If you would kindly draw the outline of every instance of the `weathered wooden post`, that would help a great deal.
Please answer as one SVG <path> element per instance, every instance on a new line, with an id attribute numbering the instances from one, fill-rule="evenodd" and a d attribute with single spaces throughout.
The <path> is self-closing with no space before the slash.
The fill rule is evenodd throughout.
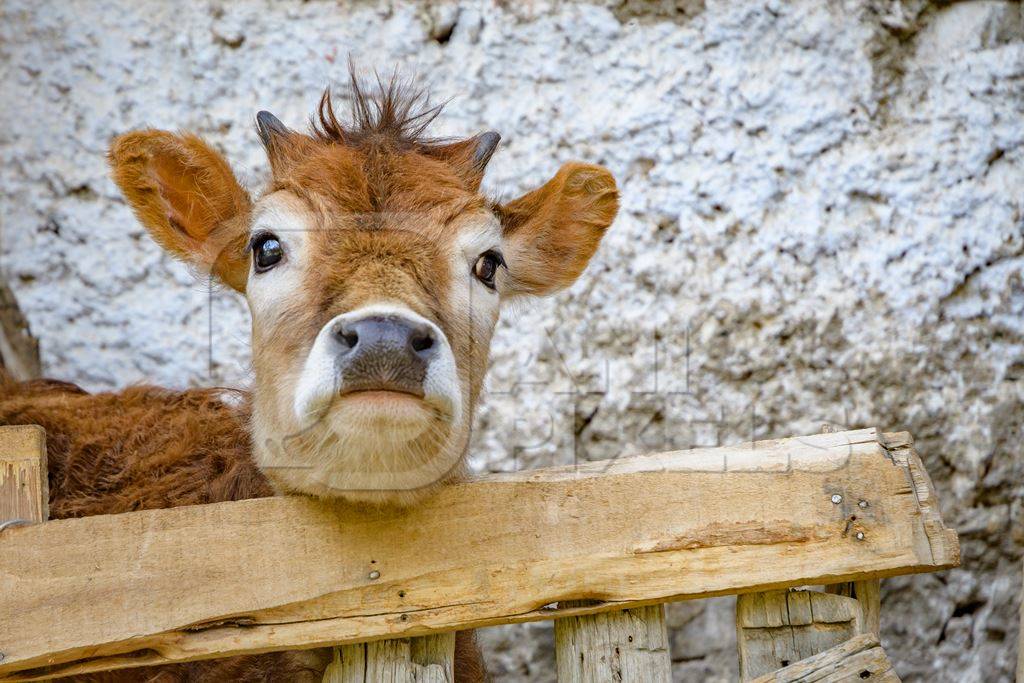
<path id="1" fill-rule="evenodd" d="M 0 536 L 17 527 L 45 522 L 48 517 L 48 502 L 47 465 L 44 430 L 37 425 L 26 426 L 0 427 Z M 0 649 L 0 664 L 6 655 Z"/>
<path id="2" fill-rule="evenodd" d="M 880 583 L 878 579 L 828 585 L 824 589 L 828 593 L 854 598 L 859 604 L 863 617 L 863 625 L 862 632 L 880 634 Z"/>
<path id="3" fill-rule="evenodd" d="M 455 632 L 429 636 L 378 641 L 343 646 L 334 648 L 334 659 L 325 672 L 323 683 L 375 683 L 381 681 L 392 683 L 452 683 L 454 679 L 454 662 Z"/>
<path id="4" fill-rule="evenodd" d="M 25 426 L 0 427 L 0 533 L 8 528 L 44 522 L 48 517 L 48 496 L 45 433 L 41 427 L 29 425 Z"/>
<path id="5" fill-rule="evenodd" d="M 737 637 L 741 680 L 748 681 L 788 666 L 836 646 L 855 636 L 866 633 L 865 618 L 857 599 L 811 590 L 783 591 L 744 594 L 738 597 L 736 615 Z"/>
<path id="6" fill-rule="evenodd" d="M 554 622 L 558 682 L 563 683 L 611 683 L 617 681 L 667 682 L 671 680 L 671 667 L 664 604 L 613 612 L 565 617 Z"/>

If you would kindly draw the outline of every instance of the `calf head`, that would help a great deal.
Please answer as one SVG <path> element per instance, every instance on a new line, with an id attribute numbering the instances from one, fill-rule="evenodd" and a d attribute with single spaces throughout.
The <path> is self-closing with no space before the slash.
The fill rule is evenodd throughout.
<path id="1" fill-rule="evenodd" d="M 141 222 L 162 247 L 245 295 L 251 311 L 254 386 L 252 435 L 255 461 L 279 490 L 362 502 L 411 503 L 439 484 L 462 475 L 473 412 L 487 366 L 490 343 L 502 302 L 554 292 L 571 284 L 586 266 L 617 211 L 617 190 L 611 174 L 600 166 L 567 163 L 543 186 L 507 203 L 490 200 L 479 192 L 484 170 L 500 139 L 493 131 L 455 142 L 430 141 L 422 133 L 439 110 L 418 108 L 423 100 L 392 82 L 373 97 L 365 95 L 354 81 L 352 123 L 340 124 L 326 92 L 309 134 L 293 131 L 265 111 L 257 115 L 257 129 L 268 155 L 272 176 L 268 189 L 255 200 L 240 186 L 223 157 L 196 136 L 155 130 L 136 131 L 115 139 L 110 154 L 113 175 Z"/>

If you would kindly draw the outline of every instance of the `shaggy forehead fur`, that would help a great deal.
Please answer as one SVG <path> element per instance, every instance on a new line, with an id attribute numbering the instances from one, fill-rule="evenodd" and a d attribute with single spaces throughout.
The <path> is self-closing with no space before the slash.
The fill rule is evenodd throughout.
<path id="1" fill-rule="evenodd" d="M 425 95 L 393 80 L 374 97 L 366 96 L 353 76 L 351 89 L 353 122 L 349 127 L 341 124 L 335 114 L 329 89 L 322 95 L 310 136 L 287 130 L 268 136 L 267 149 L 273 172 L 272 190 L 288 189 L 302 196 L 314 192 L 342 212 L 369 215 L 388 213 L 434 213 L 454 215 L 472 208 L 485 206 L 484 200 L 476 195 L 487 158 L 493 150 L 493 144 L 482 159 L 477 154 L 480 138 L 451 142 L 424 137 L 424 131 L 442 110 L 440 106 L 430 107 Z"/>
<path id="2" fill-rule="evenodd" d="M 310 135 L 282 129 L 263 135 L 274 175 L 268 192 L 286 191 L 305 202 L 310 219 L 309 254 L 311 261 L 304 287 L 310 299 L 313 328 L 365 299 L 371 292 L 375 298 L 398 300 L 446 328 L 449 317 L 444 305 L 451 279 L 447 266 L 463 216 L 494 217 L 494 206 L 477 192 L 493 143 L 481 159 L 479 138 L 450 142 L 427 138 L 422 133 L 440 111 L 440 107 L 430 107 L 425 96 L 393 81 L 372 98 L 365 95 L 353 77 L 351 126 L 341 124 L 335 114 L 329 90 L 322 96 Z"/>

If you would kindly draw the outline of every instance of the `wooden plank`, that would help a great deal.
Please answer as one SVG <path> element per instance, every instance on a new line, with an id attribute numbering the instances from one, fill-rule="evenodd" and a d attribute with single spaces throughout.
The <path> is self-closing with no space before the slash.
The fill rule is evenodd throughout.
<path id="1" fill-rule="evenodd" d="M 881 444 L 897 466 L 906 467 L 914 493 L 923 509 L 931 510 L 935 513 L 922 518 L 928 538 L 933 538 L 940 544 L 948 542 L 956 546 L 945 549 L 938 548 L 934 551 L 940 554 L 955 553 L 959 558 L 959 548 L 955 532 L 949 533 L 942 522 L 934 487 L 919 456 L 913 447 L 913 441 L 908 432 L 882 434 Z M 873 514 L 871 496 L 857 497 L 866 501 L 868 505 L 862 518 Z"/>
<path id="2" fill-rule="evenodd" d="M 738 597 L 736 614 L 737 638 L 741 680 L 748 681 L 834 647 L 865 631 L 861 605 L 854 598 L 809 590 L 796 590 L 745 594 Z"/>
<path id="3" fill-rule="evenodd" d="M 0 525 L 5 525 L 8 529 L 15 526 L 47 521 L 48 516 L 47 466 L 44 429 L 36 425 L 0 427 Z"/>
<path id="4" fill-rule="evenodd" d="M 627 610 L 573 616 L 555 620 L 554 626 L 558 683 L 611 683 L 621 681 L 640 681 L 656 683 L 668 683 L 671 679 L 671 667 L 664 605 L 659 604 Z"/>
<path id="5" fill-rule="evenodd" d="M 860 683 L 864 681 L 879 683 L 899 683 L 900 681 L 883 649 L 879 645 L 877 634 L 867 633 L 855 637 L 826 651 L 769 674 L 754 679 L 753 683 Z"/>
<path id="6" fill-rule="evenodd" d="M 863 626 L 863 632 L 872 632 L 880 635 L 880 581 L 876 579 L 834 584 L 825 587 L 826 592 L 856 598 L 860 606 Z M 912 448 L 913 440 L 908 432 L 882 434 L 880 440 L 887 449 Z M 845 501 L 846 508 L 853 511 L 854 501 L 858 508 L 866 508 L 869 504 L 867 500 L 859 499 L 855 501 L 849 500 Z M 822 431 L 832 431 L 831 427 L 825 425 Z"/>
<path id="7" fill-rule="evenodd" d="M 910 449 L 886 450 L 873 429 L 648 456 L 495 476 L 445 488 L 421 505 L 406 511 L 355 511 L 304 498 L 274 498 L 58 521 L 5 532 L 0 542 L 0 645 L 0 678 L 28 678 L 275 650 L 354 643 L 636 607 L 673 600 L 874 578 L 953 567 L 960 561 L 956 534 L 942 525 L 927 476 Z M 835 495 L 870 499 L 872 505 L 854 521 L 830 499 Z M 553 610 L 552 602 L 592 599 L 588 606 Z"/>
<path id="8" fill-rule="evenodd" d="M 345 645 L 334 649 L 334 661 L 328 666 L 323 679 L 324 683 L 377 683 L 384 681 L 391 683 L 454 683 L 454 671 L 455 632 L 429 636 L 378 641 Z"/>
<path id="9" fill-rule="evenodd" d="M 827 585 L 825 595 L 811 591 L 773 592 L 740 596 L 737 602 L 737 640 L 741 678 L 749 680 L 829 649 L 857 635 L 865 633 L 880 633 L 880 583 L 878 579 Z M 871 503 L 865 498 L 851 498 L 834 493 L 833 502 L 851 522 L 867 511 Z M 882 434 L 881 441 L 887 449 L 912 448 L 912 437 L 905 433 Z M 833 429 L 825 426 L 822 432 L 833 433 Z M 773 617 L 767 621 L 763 618 L 766 612 Z"/>

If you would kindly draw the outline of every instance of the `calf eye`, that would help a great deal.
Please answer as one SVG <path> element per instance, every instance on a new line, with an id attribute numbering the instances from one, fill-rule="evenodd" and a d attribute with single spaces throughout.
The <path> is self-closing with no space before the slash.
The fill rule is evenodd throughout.
<path id="1" fill-rule="evenodd" d="M 271 269 L 281 261 L 284 255 L 283 245 L 275 235 L 268 233 L 257 235 L 252 241 L 251 246 L 253 252 L 254 266 L 255 272 L 261 273 Z"/>
<path id="2" fill-rule="evenodd" d="M 495 277 L 499 266 L 504 266 L 505 264 L 501 254 L 495 251 L 487 251 L 479 256 L 474 266 L 473 271 L 476 278 L 489 288 L 495 289 Z"/>

